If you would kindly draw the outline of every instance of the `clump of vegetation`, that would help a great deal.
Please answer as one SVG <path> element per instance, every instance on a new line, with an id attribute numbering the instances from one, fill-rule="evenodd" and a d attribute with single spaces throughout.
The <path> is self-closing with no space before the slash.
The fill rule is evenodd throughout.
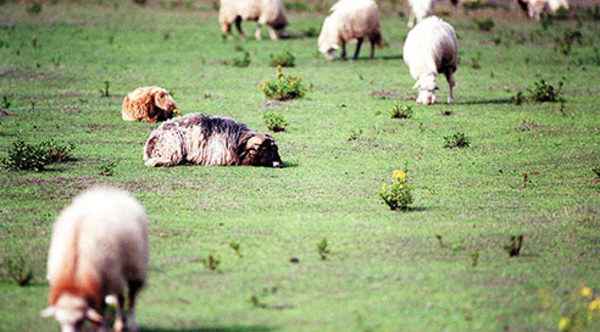
<path id="1" fill-rule="evenodd" d="M 600 165 L 595 165 L 597 166 L 592 167 L 592 171 L 596 176 L 597 179 L 600 179 Z"/>
<path id="2" fill-rule="evenodd" d="M 294 67 L 295 65 L 295 58 L 293 54 L 288 51 L 286 51 L 276 56 L 271 55 L 271 60 L 269 66 L 274 67 L 279 67 L 277 66 L 286 67 Z"/>
<path id="3" fill-rule="evenodd" d="M 412 117 L 414 113 L 412 105 L 407 105 L 401 106 L 400 107 L 399 102 L 395 102 L 393 106 L 389 111 L 390 118 L 403 119 L 408 119 Z"/>
<path id="4" fill-rule="evenodd" d="M 474 0 L 472 1 L 468 1 L 462 2 L 463 9 L 467 11 L 470 10 L 474 10 L 478 9 L 483 8 L 484 4 L 481 0 Z"/>
<path id="5" fill-rule="evenodd" d="M 263 116 L 264 122 L 268 129 L 274 132 L 278 132 L 285 131 L 288 124 L 283 115 L 272 112 L 268 112 L 263 114 Z"/>
<path id="6" fill-rule="evenodd" d="M 110 82 L 108 81 L 104 81 L 104 88 L 99 90 L 101 97 L 109 97 L 110 95 Z"/>
<path id="7" fill-rule="evenodd" d="M 220 259 L 216 258 L 211 253 L 207 258 L 203 259 L 202 262 L 204 266 L 212 271 L 221 272 L 219 267 L 221 262 Z"/>
<path id="8" fill-rule="evenodd" d="M 243 256 L 241 252 L 241 246 L 238 241 L 234 240 L 232 240 L 229 244 L 230 248 L 237 254 L 239 258 L 242 258 Z"/>
<path id="9" fill-rule="evenodd" d="M 285 76 L 281 70 L 281 66 L 277 66 L 277 75 L 275 80 L 267 80 L 259 85 L 259 89 L 264 93 L 267 98 L 282 101 L 289 100 L 303 97 L 306 91 L 302 84 L 302 75 L 292 76 Z"/>
<path id="10" fill-rule="evenodd" d="M 114 175 L 115 169 L 117 165 L 117 163 L 113 161 L 109 162 L 107 162 L 100 165 L 99 168 L 99 173 L 97 173 L 101 176 L 104 176 L 109 177 Z"/>
<path id="11" fill-rule="evenodd" d="M 225 64 L 229 64 L 235 67 L 241 68 L 245 68 L 249 66 L 251 62 L 250 55 L 250 53 L 246 51 L 243 51 L 243 57 L 241 58 L 236 58 L 230 61 L 226 61 L 222 62 Z"/>
<path id="12" fill-rule="evenodd" d="M 534 89 L 528 89 L 529 95 L 529 99 L 533 101 L 540 102 L 556 102 L 561 101 L 560 96 L 564 83 L 561 79 L 558 84 L 558 88 L 556 88 L 550 84 L 546 83 L 543 79 L 538 82 L 533 83 L 535 84 Z"/>
<path id="13" fill-rule="evenodd" d="M 26 260 L 24 256 L 19 254 L 15 256 L 6 258 L 4 263 L 8 276 L 16 282 L 20 286 L 25 286 L 34 278 L 33 267 Z"/>
<path id="14" fill-rule="evenodd" d="M 326 260 L 328 255 L 331 253 L 329 249 L 328 248 L 328 243 L 326 238 L 323 238 L 317 245 L 317 249 L 320 257 L 321 257 L 322 260 Z"/>
<path id="15" fill-rule="evenodd" d="M 314 27 L 310 27 L 303 30 L 302 31 L 302 35 L 305 37 L 309 38 L 313 38 L 318 36 L 319 32 L 318 28 Z"/>
<path id="16" fill-rule="evenodd" d="M 481 67 L 480 62 L 481 56 L 481 52 L 477 52 L 476 56 L 472 58 L 471 59 L 471 68 L 474 69 L 480 69 Z"/>
<path id="17" fill-rule="evenodd" d="M 565 55 L 569 55 L 572 49 L 572 45 L 576 42 L 580 45 L 582 45 L 582 41 L 583 35 L 579 30 L 571 31 L 573 30 L 564 31 L 562 37 L 555 37 L 555 49 L 556 49 Z"/>
<path id="18" fill-rule="evenodd" d="M 578 331 L 593 331 L 600 321 L 600 297 L 596 295 L 594 289 L 582 283 L 577 286 L 574 292 L 569 298 L 568 302 L 562 304 L 560 307 L 565 308 L 558 323 L 558 328 L 562 331 L 567 331 L 571 332 Z M 540 292 L 547 307 L 552 307 L 559 308 L 557 301 L 546 292 Z"/>
<path id="19" fill-rule="evenodd" d="M 3 96 L 2 99 L 2 109 L 7 110 L 10 108 L 11 104 L 7 96 Z"/>
<path id="20" fill-rule="evenodd" d="M 43 142 L 39 144 L 31 144 L 27 143 L 19 136 L 12 144 L 8 151 L 8 156 L 2 160 L 2 164 L 9 169 L 18 170 L 27 170 L 40 171 L 44 170 L 46 165 L 56 162 L 63 162 L 73 160 L 71 153 L 75 148 L 74 142 L 67 145 L 58 145 L 52 140 Z"/>
<path id="21" fill-rule="evenodd" d="M 491 31 L 491 30 L 495 25 L 495 23 L 493 19 L 491 18 L 485 18 L 477 20 L 476 19 L 476 23 L 479 29 L 479 30 L 487 32 Z"/>
<path id="22" fill-rule="evenodd" d="M 348 136 L 347 140 L 349 141 L 353 141 L 359 139 L 363 132 L 362 129 L 353 129 Z"/>
<path id="23" fill-rule="evenodd" d="M 293 2 L 285 2 L 284 4 L 284 8 L 287 10 L 304 11 L 308 11 L 310 10 L 309 6 L 306 2 L 302 1 L 295 1 Z"/>
<path id="24" fill-rule="evenodd" d="M 468 136 L 464 133 L 462 132 L 458 132 L 450 136 L 445 136 L 444 139 L 445 143 L 444 144 L 444 148 L 452 149 L 455 148 L 462 148 L 469 147 L 470 145 L 470 140 Z"/>
<path id="25" fill-rule="evenodd" d="M 43 7 L 41 6 L 43 5 L 37 2 L 35 2 L 30 5 L 26 7 L 26 12 L 30 14 L 37 14 L 41 13 Z"/>
<path id="26" fill-rule="evenodd" d="M 522 247 L 523 239 L 523 235 L 520 235 L 516 236 L 511 236 L 509 244 L 508 244 L 504 246 L 504 250 L 508 253 L 510 258 L 511 257 L 518 256 L 520 253 Z"/>
<path id="27" fill-rule="evenodd" d="M 134 3 L 140 5 L 145 5 L 147 2 L 147 0 L 133 0 Z"/>
<path id="28" fill-rule="evenodd" d="M 471 264 L 473 267 L 477 266 L 480 255 L 478 251 L 473 251 L 471 254 Z"/>
<path id="29" fill-rule="evenodd" d="M 387 183 L 383 183 L 378 195 L 386 205 L 387 204 L 391 210 L 395 210 L 399 209 L 405 211 L 407 211 L 413 202 L 412 189 L 408 184 L 407 176 L 405 171 L 395 170 L 392 175 L 392 182 L 389 188 Z"/>

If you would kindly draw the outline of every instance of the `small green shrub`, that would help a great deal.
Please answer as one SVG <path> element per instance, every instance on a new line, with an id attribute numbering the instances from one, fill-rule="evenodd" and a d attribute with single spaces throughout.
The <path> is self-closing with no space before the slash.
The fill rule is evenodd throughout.
<path id="1" fill-rule="evenodd" d="M 14 255 L 16 256 L 5 258 L 5 266 L 8 276 L 16 282 L 20 286 L 25 286 L 33 279 L 34 275 L 33 271 L 33 267 L 28 263 L 23 255 Z"/>
<path id="2" fill-rule="evenodd" d="M 35 2 L 33 3 L 27 7 L 26 8 L 26 12 L 30 14 L 37 14 L 41 13 L 42 9 L 42 4 Z"/>
<path id="3" fill-rule="evenodd" d="M 389 111 L 390 118 L 395 119 L 393 118 L 400 119 L 408 119 L 412 117 L 414 113 L 412 105 L 408 105 L 400 106 L 398 102 L 395 102 L 393 106 Z"/>
<path id="4" fill-rule="evenodd" d="M 509 244 L 508 244 L 504 246 L 504 250 L 508 253 L 510 258 L 511 257 L 518 256 L 520 253 L 522 247 L 523 239 L 523 235 L 520 235 L 516 236 L 511 236 Z"/>
<path id="5" fill-rule="evenodd" d="M 230 248 L 237 254 L 239 258 L 242 258 L 243 256 L 241 252 L 241 247 L 238 241 L 234 240 L 232 240 L 229 244 Z"/>
<path id="6" fill-rule="evenodd" d="M 116 162 L 110 161 L 112 162 L 107 162 L 100 165 L 99 168 L 99 173 L 97 173 L 101 176 L 109 177 L 114 175 L 117 164 Z"/>
<path id="7" fill-rule="evenodd" d="M 259 85 L 259 89 L 264 93 L 267 98 L 282 101 L 289 100 L 303 97 L 305 93 L 305 89 L 302 84 L 302 75 L 294 76 L 285 76 L 281 70 L 281 66 L 277 66 L 277 78 L 274 80 L 267 80 Z"/>
<path id="8" fill-rule="evenodd" d="M 3 96 L 2 99 L 2 109 L 7 110 L 10 108 L 11 104 L 7 96 Z"/>
<path id="9" fill-rule="evenodd" d="M 58 145 L 52 140 L 43 142 L 37 145 L 27 143 L 19 136 L 12 144 L 8 151 L 8 155 L 3 161 L 4 166 L 10 169 L 17 170 L 27 170 L 40 171 L 44 170 L 46 165 L 56 162 L 62 162 L 74 160 L 71 153 L 76 147 L 72 142 L 68 145 Z"/>
<path id="10" fill-rule="evenodd" d="M 452 149 L 455 148 L 460 148 L 469 147 L 470 145 L 470 141 L 469 137 L 465 134 L 461 132 L 458 132 L 450 136 L 445 136 L 444 139 L 445 141 L 444 148 Z"/>
<path id="11" fill-rule="evenodd" d="M 311 38 L 317 37 L 319 34 L 319 29 L 315 27 L 310 27 L 303 30 L 302 29 L 302 34 L 304 37 Z"/>
<path id="12" fill-rule="evenodd" d="M 395 170 L 392 175 L 392 182 L 389 188 L 387 183 L 383 183 L 378 195 L 391 210 L 401 209 L 399 210 L 407 211 L 413 202 L 412 189 L 408 184 L 407 176 L 405 171 Z"/>
<path id="13" fill-rule="evenodd" d="M 592 171 L 596 176 L 597 179 L 600 179 L 600 165 L 595 165 L 597 166 L 592 167 Z"/>
<path id="14" fill-rule="evenodd" d="M 558 89 L 551 85 L 547 83 L 543 79 L 538 82 L 535 82 L 534 85 L 535 85 L 533 89 L 528 89 L 529 95 L 529 99 L 533 101 L 540 102 L 556 102 L 561 101 L 560 96 L 564 83 L 561 79 L 558 84 Z"/>
<path id="15" fill-rule="evenodd" d="M 242 58 L 240 59 L 238 58 L 231 60 L 231 65 L 235 67 L 241 68 L 245 68 L 249 66 L 251 62 L 250 55 L 250 53 L 246 51 L 244 51 L 244 54 Z"/>
<path id="16" fill-rule="evenodd" d="M 101 97 L 109 97 L 110 95 L 110 82 L 108 81 L 104 81 L 104 88 L 99 90 Z"/>
<path id="17" fill-rule="evenodd" d="M 484 3 L 480 0 L 469 0 L 471 1 L 466 1 L 462 2 L 463 9 L 468 11 L 469 10 L 474 10 L 479 9 L 484 7 Z"/>
<path id="18" fill-rule="evenodd" d="M 328 255 L 331 253 L 328 247 L 328 243 L 326 238 L 323 238 L 317 245 L 317 249 L 320 257 L 321 257 L 322 260 L 326 260 Z"/>
<path id="19" fill-rule="evenodd" d="M 491 18 L 485 18 L 477 20 L 476 19 L 476 23 L 479 29 L 479 30 L 487 32 L 491 31 L 495 24 L 494 20 Z"/>
<path id="20" fill-rule="evenodd" d="M 212 255 L 208 255 L 208 257 L 202 260 L 203 265 L 207 268 L 212 271 L 221 272 L 219 267 L 221 262 L 220 259 L 216 258 Z"/>
<path id="21" fill-rule="evenodd" d="M 353 129 L 349 134 L 347 139 L 348 141 L 352 141 L 357 140 L 361 136 L 363 132 L 362 129 Z"/>
<path id="22" fill-rule="evenodd" d="M 288 51 L 286 51 L 276 56 L 271 55 L 271 60 L 269 66 L 274 67 L 279 67 L 277 66 L 286 67 L 294 67 L 295 65 L 295 58 L 293 54 Z"/>
<path id="23" fill-rule="evenodd" d="M 264 122 L 268 129 L 274 132 L 278 132 L 285 131 L 288 124 L 283 115 L 272 112 L 268 112 L 263 114 L 263 116 Z"/>

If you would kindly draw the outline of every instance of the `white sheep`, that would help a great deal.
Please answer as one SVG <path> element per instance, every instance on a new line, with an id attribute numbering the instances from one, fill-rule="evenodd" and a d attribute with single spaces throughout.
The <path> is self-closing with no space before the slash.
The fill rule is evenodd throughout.
<path id="1" fill-rule="evenodd" d="M 270 37 L 273 41 L 285 36 L 284 29 L 288 22 L 283 5 L 281 0 L 220 0 L 219 22 L 221 26 L 222 32 L 227 34 L 229 40 L 233 39 L 231 32 L 231 27 L 234 22 L 239 34 L 240 38 L 246 39 L 241 28 L 241 22 L 246 20 L 257 21 L 258 26 L 255 35 L 256 40 L 262 40 L 261 31 L 262 25 L 267 25 Z"/>
<path id="2" fill-rule="evenodd" d="M 442 73 L 445 75 L 450 87 L 449 94 L 448 103 L 453 103 L 453 88 L 455 84 L 454 73 L 457 68 L 457 50 L 458 46 L 456 35 L 454 29 L 447 23 L 434 15 L 423 20 L 419 23 L 409 32 L 404 45 L 403 54 L 404 61 L 409 68 L 411 76 L 417 81 L 413 88 L 419 89 L 419 95 L 415 102 L 429 105 L 437 102 L 434 91 L 439 88 L 436 82 L 437 73 Z"/>
<path id="3" fill-rule="evenodd" d="M 523 10 L 526 11 L 529 18 L 538 21 L 540 20 L 541 16 L 545 11 L 549 10 L 552 14 L 556 14 L 558 10 L 562 8 L 568 11 L 569 7 L 567 0 L 517 0 L 518 3 Z"/>
<path id="4" fill-rule="evenodd" d="M 436 0 L 408 0 L 408 3 L 411 9 L 409 20 L 407 26 L 411 29 L 414 25 L 416 18 L 417 23 L 429 16 L 433 15 L 433 10 L 436 4 Z"/>
<path id="5" fill-rule="evenodd" d="M 79 331 L 87 319 L 104 327 L 106 323 L 102 316 L 107 296 L 117 298 L 118 310 L 114 326 L 115 331 L 122 331 L 126 324 L 124 310 L 124 289 L 128 288 L 130 331 L 137 331 L 135 317 L 135 296 L 145 283 L 149 258 L 148 247 L 147 218 L 143 207 L 129 194 L 119 190 L 107 188 L 94 188 L 75 198 L 72 204 L 63 210 L 54 225 L 48 256 L 47 276 L 50 286 L 48 301 L 50 306 L 41 312 L 43 317 L 53 317 L 60 323 L 62 331 Z"/>
<path id="6" fill-rule="evenodd" d="M 382 46 L 382 40 L 378 16 L 378 7 L 374 0 L 340 0 L 330 9 L 330 14 L 324 21 L 322 29 L 318 39 L 318 43 L 319 51 L 323 53 L 330 62 L 333 58 L 333 52 L 338 49 L 341 44 L 342 50 L 341 59 L 346 59 L 346 43 L 354 40 L 358 41 L 353 59 L 357 59 L 364 38 L 368 37 L 371 44 L 371 53 L 370 57 L 374 58 L 375 45 Z"/>

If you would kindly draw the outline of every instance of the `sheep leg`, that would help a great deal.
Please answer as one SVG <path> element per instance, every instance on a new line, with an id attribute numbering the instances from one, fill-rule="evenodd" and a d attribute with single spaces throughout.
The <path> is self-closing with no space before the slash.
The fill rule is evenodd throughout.
<path id="1" fill-rule="evenodd" d="M 258 23 L 257 24 L 257 29 L 255 33 L 255 37 L 258 41 L 262 40 L 261 32 L 262 28 L 262 24 Z"/>
<path id="2" fill-rule="evenodd" d="M 346 46 L 345 42 L 342 42 L 342 51 L 340 57 L 341 60 L 346 60 Z"/>
<path id="3" fill-rule="evenodd" d="M 455 85 L 454 74 L 453 70 L 448 70 L 446 73 L 446 78 L 449 84 L 449 91 L 448 104 L 450 104 L 454 102 L 453 95 L 453 89 Z"/>
<path id="4" fill-rule="evenodd" d="M 355 60 L 357 59 L 360 52 L 360 49 L 364 38 L 362 37 L 361 37 L 357 39 L 357 43 L 354 56 L 353 57 L 354 61 Z"/>
<path id="5" fill-rule="evenodd" d="M 227 35 L 227 39 L 229 40 L 233 40 L 233 36 L 231 32 L 231 24 L 227 23 L 222 23 L 222 32 Z M 134 120 L 129 120 L 132 121 L 136 121 Z"/>
<path id="6" fill-rule="evenodd" d="M 270 35 L 271 40 L 278 40 L 279 38 L 279 36 L 277 32 L 272 26 L 268 25 L 267 26 L 269 35 Z"/>
<path id="7" fill-rule="evenodd" d="M 375 41 L 374 39 L 370 39 L 371 48 L 371 52 L 370 57 L 372 59 L 374 58 L 375 50 Z"/>
<path id="8" fill-rule="evenodd" d="M 236 28 L 238 31 L 239 35 L 242 40 L 246 40 L 246 38 L 242 30 L 241 26 L 242 18 L 238 16 L 237 18 L 236 16 L 235 24 Z"/>
<path id="9" fill-rule="evenodd" d="M 128 293 L 129 303 L 128 307 L 130 324 L 129 329 L 132 332 L 136 332 L 138 331 L 137 327 L 137 323 L 135 313 L 135 298 L 137 294 L 141 288 L 143 284 L 141 281 L 135 281 L 129 282 L 129 295 Z"/>
<path id="10" fill-rule="evenodd" d="M 124 330 L 124 328 L 126 324 L 126 319 L 124 311 L 124 299 L 125 301 L 123 294 L 119 294 L 117 297 L 117 310 L 115 322 L 113 327 L 114 331 L 119 332 L 125 331 Z"/>

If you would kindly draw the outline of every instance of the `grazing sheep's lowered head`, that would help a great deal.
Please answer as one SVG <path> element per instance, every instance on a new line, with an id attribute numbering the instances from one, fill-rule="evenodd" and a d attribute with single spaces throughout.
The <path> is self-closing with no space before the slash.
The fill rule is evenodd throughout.
<path id="1" fill-rule="evenodd" d="M 59 323 L 61 327 L 61 332 L 74 332 L 81 331 L 84 324 L 87 319 L 96 324 L 101 324 L 103 320 L 102 316 L 92 308 L 88 304 L 86 300 L 80 296 L 75 296 L 69 293 L 65 293 L 59 297 L 59 298 L 55 304 L 47 308 L 41 312 L 41 315 L 46 318 L 54 317 Z"/>
<path id="2" fill-rule="evenodd" d="M 282 162 L 279 154 L 277 145 L 274 139 L 271 135 L 265 133 L 249 132 L 243 135 L 237 147 L 237 153 L 239 157 L 240 165 L 251 166 L 282 167 Z"/>
<path id="3" fill-rule="evenodd" d="M 437 103 L 437 99 L 434 93 L 434 90 L 439 90 L 439 86 L 437 85 L 435 73 L 431 73 L 420 76 L 420 78 L 413 87 L 413 89 L 419 89 L 419 94 L 416 100 L 416 103 L 428 105 Z"/>
<path id="4" fill-rule="evenodd" d="M 142 121 L 151 122 L 164 121 L 173 118 L 175 109 L 177 111 L 177 106 L 173 98 L 166 89 L 154 85 L 149 87 L 142 87 L 133 91 L 126 96 L 123 102 L 122 109 L 122 119 L 126 121 Z"/>

